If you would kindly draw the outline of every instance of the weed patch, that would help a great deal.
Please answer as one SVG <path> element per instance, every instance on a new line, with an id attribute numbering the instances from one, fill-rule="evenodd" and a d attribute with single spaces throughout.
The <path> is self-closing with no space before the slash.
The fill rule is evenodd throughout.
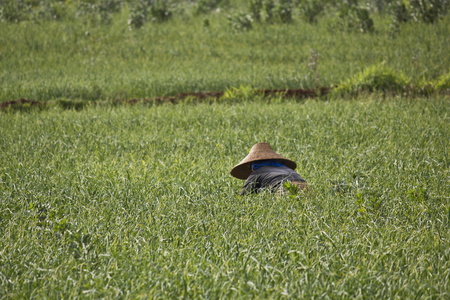
<path id="1" fill-rule="evenodd" d="M 447 93 L 447 95 L 450 91 L 450 72 L 441 76 L 435 81 L 434 86 L 435 90 L 441 93 Z"/>
<path id="2" fill-rule="evenodd" d="M 410 85 L 409 81 L 403 74 L 395 72 L 390 68 L 381 65 L 373 66 L 366 69 L 340 84 L 333 91 L 338 94 L 351 94 L 355 95 L 361 92 L 370 92 L 393 93 L 401 94 L 407 90 Z"/>

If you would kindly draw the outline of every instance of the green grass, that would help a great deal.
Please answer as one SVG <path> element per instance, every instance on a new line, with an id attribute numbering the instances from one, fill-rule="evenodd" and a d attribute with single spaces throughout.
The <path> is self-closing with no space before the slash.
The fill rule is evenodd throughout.
<path id="1" fill-rule="evenodd" d="M 329 29 L 331 17 L 322 17 L 317 24 L 309 24 L 296 17 L 291 25 L 273 24 L 254 24 L 253 29 L 243 33 L 235 33 L 228 24 L 226 12 L 213 13 L 198 17 L 187 15 L 175 16 L 171 21 L 162 24 L 148 23 L 141 29 L 129 31 L 127 24 L 129 13 L 125 8 L 120 14 L 114 15 L 111 25 L 96 25 L 84 19 L 69 19 L 63 22 L 17 23 L 0 23 L 0 101 L 22 98 L 46 101 L 55 99 L 84 100 L 139 98 L 169 95 L 184 92 L 209 91 L 221 91 L 242 85 L 251 86 L 256 89 L 307 88 L 336 85 L 372 66 L 383 64 L 395 72 L 402 73 L 416 85 L 424 81 L 430 81 L 449 73 L 450 57 L 449 53 L 450 19 L 447 15 L 435 24 L 412 23 L 402 24 L 398 37 L 390 37 L 386 16 L 374 16 L 376 31 L 372 34 L 333 31 Z M 204 27 L 204 18 L 209 20 L 209 27 Z M 315 60 L 312 50 L 318 55 Z"/>
<path id="2" fill-rule="evenodd" d="M 317 24 L 307 24 L 296 15 L 291 25 L 255 23 L 249 32 L 235 33 L 228 24 L 226 10 L 194 17 L 190 14 L 176 14 L 167 24 L 148 23 L 139 30 L 128 31 L 128 8 L 113 16 L 111 25 L 100 25 L 87 18 L 67 17 L 61 22 L 0 23 L 0 102 L 21 98 L 58 103 L 37 109 L 27 104 L 0 112 L 0 298 L 326 298 L 422 298 L 445 299 L 450 298 L 449 265 L 450 258 L 449 109 L 449 16 L 434 24 L 412 23 L 402 24 L 397 37 L 390 35 L 387 15 L 374 15 L 375 32 L 370 34 L 330 31 L 330 15 L 320 17 Z M 243 182 L 230 177 L 229 170 L 245 156 L 254 143 L 268 141 L 276 151 L 298 163 L 298 171 L 314 189 L 314 196 L 299 194 L 277 197 L 271 194 L 238 196 Z M 309 88 L 339 84 L 338 92 L 318 101 L 271 98 L 267 100 L 253 94 L 252 89 Z M 189 98 L 176 104 L 115 105 L 114 99 L 155 97 L 195 91 L 226 91 L 225 97 L 201 103 Z M 428 98 L 401 99 L 411 86 L 421 89 Z M 344 98 L 360 91 L 375 92 L 352 100 Z M 389 91 L 381 97 L 376 92 Z"/>
<path id="3" fill-rule="evenodd" d="M 449 235 L 450 196 L 448 151 L 450 137 L 448 96 L 424 99 L 406 100 L 398 98 L 294 102 L 254 100 L 237 104 L 216 104 L 97 107 L 86 108 L 82 111 L 56 109 L 1 114 L 0 125 L 0 298 L 148 298 L 216 298 L 220 297 L 259 298 L 426 298 L 445 299 L 450 296 L 449 265 L 450 258 Z M 245 156 L 253 143 L 268 141 L 276 151 L 298 163 L 298 171 L 313 187 L 316 196 L 276 197 L 270 194 L 240 197 L 238 193 L 243 183 L 229 176 L 230 169 Z"/>

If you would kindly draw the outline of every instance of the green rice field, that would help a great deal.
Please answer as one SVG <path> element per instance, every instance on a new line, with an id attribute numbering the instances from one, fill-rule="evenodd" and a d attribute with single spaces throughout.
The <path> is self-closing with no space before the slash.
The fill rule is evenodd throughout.
<path id="1" fill-rule="evenodd" d="M 57 109 L 41 112 L 3 114 L 0 120 L 0 181 L 2 244 L 0 255 L 1 296 L 8 298 L 85 298 L 218 298 L 222 297 L 295 298 L 303 297 L 358 298 L 449 298 L 449 193 L 449 98 L 433 99 L 392 99 L 388 101 L 377 99 L 267 103 L 259 101 L 237 104 L 190 104 L 147 106 L 143 105 L 85 109 L 81 112 Z M 270 194 L 239 196 L 242 181 L 232 178 L 228 173 L 248 152 L 253 143 L 267 141 L 275 150 L 298 163 L 298 171 L 314 189 L 314 196 L 296 195 L 277 197 Z"/>
<path id="2" fill-rule="evenodd" d="M 343 10 L 336 12 L 332 1 L 322 0 L 327 9 L 313 22 L 304 21 L 307 1 L 275 1 L 274 13 L 287 3 L 294 9 L 291 22 L 269 21 L 269 14 L 238 31 L 236 25 L 247 26 L 249 21 L 240 12 L 249 8 L 232 1 L 185 1 L 171 8 L 171 18 L 160 22 L 146 21 L 140 28 L 130 28 L 127 21 L 136 15 L 136 2 L 109 1 L 124 4 L 103 22 L 100 6 L 73 1 L 33 2 L 21 14 L 12 1 L 0 3 L 0 239 L 0 299 L 421 299 L 450 299 L 450 132 L 449 17 L 445 13 L 434 22 L 404 21 L 393 34 L 389 13 L 370 9 L 374 30 L 334 30 Z M 297 163 L 297 172 L 306 179 L 313 193 L 293 192 L 281 196 L 267 193 L 239 196 L 243 183 L 229 174 L 257 142 L 268 142 L 276 152 Z M 333 87 L 328 94 L 312 98 L 286 97 L 282 93 L 264 97 L 254 89 L 312 89 L 318 87 Z M 198 99 L 192 96 L 180 101 L 154 101 L 155 97 L 210 91 L 224 92 L 223 96 Z M 365 20 L 363 8 L 353 7 L 347 20 Z M 72 12 L 83 3 L 97 14 L 79 16 Z M 62 11 L 52 20 L 38 19 L 58 9 Z M 210 11 L 198 13 L 206 2 Z M 13 101 L 22 98 L 42 104 Z"/>

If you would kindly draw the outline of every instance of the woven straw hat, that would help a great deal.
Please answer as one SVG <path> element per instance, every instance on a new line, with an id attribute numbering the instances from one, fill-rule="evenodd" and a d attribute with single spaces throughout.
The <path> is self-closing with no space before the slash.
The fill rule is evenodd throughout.
<path id="1" fill-rule="evenodd" d="M 285 166 L 295 170 L 297 166 L 295 162 L 285 158 L 273 151 L 269 143 L 256 143 L 251 149 L 248 155 L 238 164 L 231 170 L 230 174 L 234 177 L 245 180 L 250 175 L 252 171 L 250 163 L 255 161 L 264 160 L 274 159 L 282 162 Z"/>

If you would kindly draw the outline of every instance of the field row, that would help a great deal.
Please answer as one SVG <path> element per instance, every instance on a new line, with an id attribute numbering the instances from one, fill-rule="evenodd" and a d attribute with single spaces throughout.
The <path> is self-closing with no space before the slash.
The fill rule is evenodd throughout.
<path id="1" fill-rule="evenodd" d="M 90 107 L 81 112 L 54 108 L 41 112 L 2 114 L 0 124 L 0 298 L 151 297 L 165 298 L 272 297 L 301 298 L 449 298 L 450 240 L 448 227 L 450 218 L 449 149 L 449 97 L 407 100 L 395 98 L 382 100 L 374 97 L 370 99 L 268 103 L 256 100 L 234 104 L 208 103 L 148 106 Z M 246 155 L 253 143 L 268 141 L 278 153 L 297 162 L 299 172 L 314 189 L 315 196 L 296 194 L 279 197 L 269 194 L 242 197 L 238 195 L 243 182 L 230 177 L 229 170 Z"/>
<path id="2" fill-rule="evenodd" d="M 20 23 L 0 23 L 0 62 L 0 102 L 24 98 L 38 101 L 61 100 L 109 100 L 171 96 L 179 93 L 224 91 L 242 86 L 254 89 L 302 89 L 346 84 L 347 80 L 356 81 L 367 72 L 373 75 L 373 70 L 389 75 L 380 81 L 395 86 L 431 87 L 442 81 L 449 85 L 450 45 L 449 16 L 434 24 L 418 23 L 405 23 L 396 37 L 389 35 L 385 16 L 373 18 L 378 29 L 371 34 L 329 30 L 330 20 L 324 18 L 313 24 L 298 20 L 288 25 L 275 23 L 264 26 L 256 26 L 250 31 L 238 33 L 229 28 L 226 15 L 222 13 L 213 13 L 207 17 L 209 26 L 205 26 L 203 17 L 174 18 L 169 22 L 148 24 L 137 30 L 129 31 L 126 27 L 128 13 L 114 14 L 114 21 L 108 25 L 97 25 L 76 20 L 64 22 Z M 369 76 L 369 85 L 374 86 L 378 84 L 378 76 Z"/>

